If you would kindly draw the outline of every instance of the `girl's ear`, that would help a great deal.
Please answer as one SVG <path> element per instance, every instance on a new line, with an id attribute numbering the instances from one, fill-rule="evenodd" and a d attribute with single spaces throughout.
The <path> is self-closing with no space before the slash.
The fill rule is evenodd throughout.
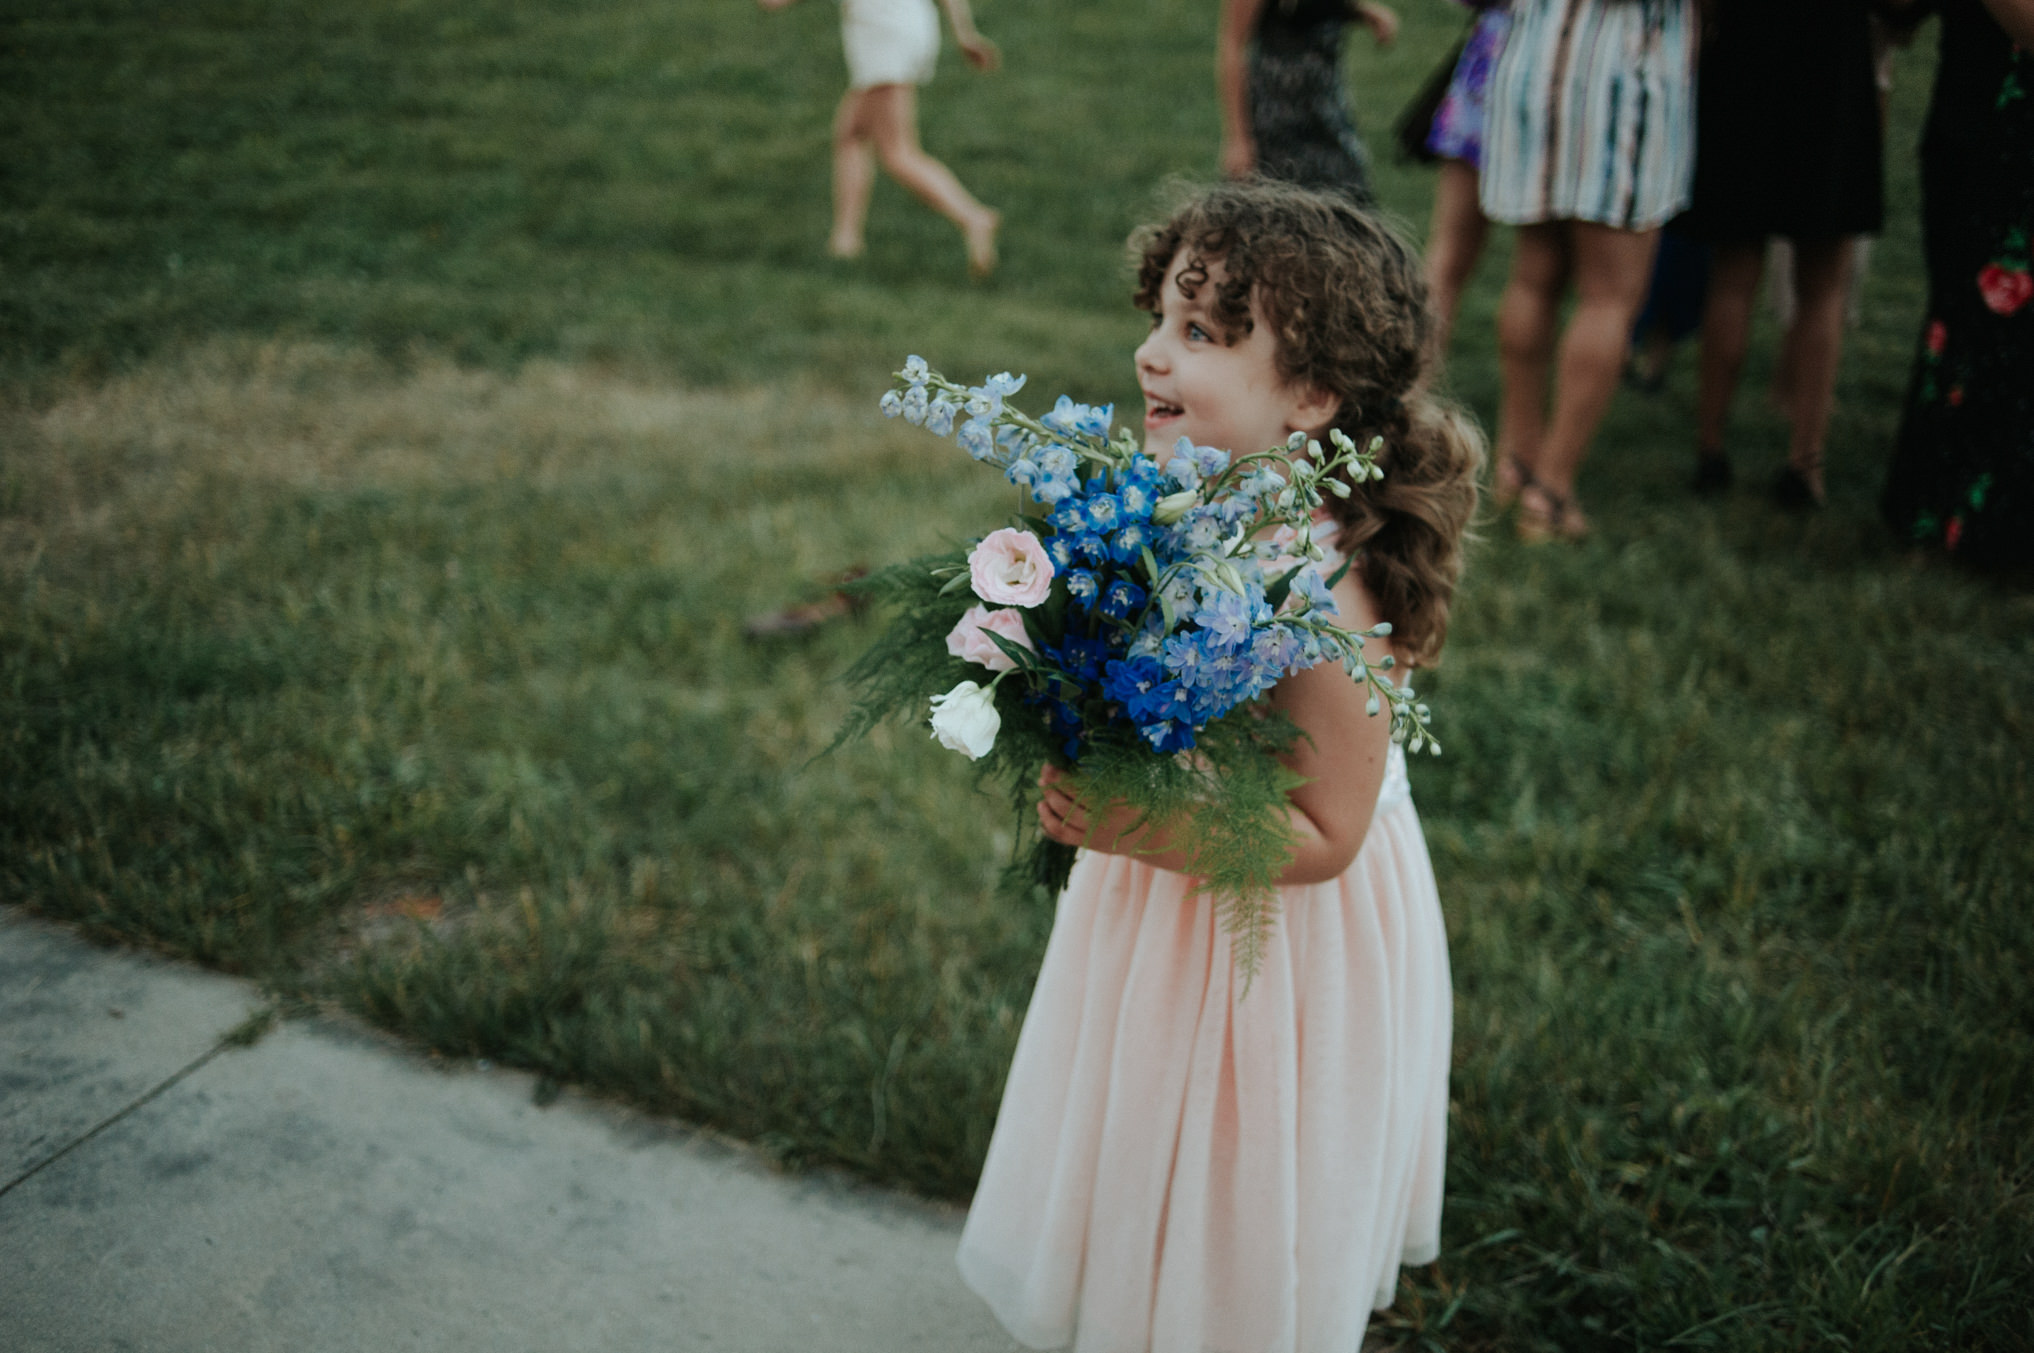
<path id="1" fill-rule="evenodd" d="M 1287 423 L 1288 431 L 1304 431 L 1312 435 L 1320 433 L 1340 410 L 1341 398 L 1333 393 L 1311 385 L 1300 387 L 1295 391 L 1293 404 L 1289 408 Z"/>

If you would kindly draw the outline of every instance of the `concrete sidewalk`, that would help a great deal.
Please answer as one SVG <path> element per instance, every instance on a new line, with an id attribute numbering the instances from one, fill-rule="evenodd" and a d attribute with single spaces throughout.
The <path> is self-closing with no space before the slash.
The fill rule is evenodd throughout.
<path id="1" fill-rule="evenodd" d="M 532 1077 L 469 1065 L 437 1066 L 335 1023 L 286 1022 L 245 1048 L 223 1039 L 261 1006 L 251 985 L 144 955 L 101 949 L 21 912 L 0 908 L 0 1349 L 8 1353 L 483 1350 L 487 1353 L 664 1350 L 1010 1353 L 1018 1348 L 960 1282 L 953 1260 L 961 1213 L 824 1176 L 784 1177 L 736 1146 L 569 1093 L 547 1109 L 534 1106 Z"/>

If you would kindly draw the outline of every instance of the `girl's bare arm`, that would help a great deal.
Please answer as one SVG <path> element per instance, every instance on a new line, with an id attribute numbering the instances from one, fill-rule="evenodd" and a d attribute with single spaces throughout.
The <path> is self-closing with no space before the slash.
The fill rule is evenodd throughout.
<path id="1" fill-rule="evenodd" d="M 975 26 L 967 0 L 942 0 L 957 43 L 967 60 L 978 70 L 993 71 L 1000 63 L 1000 52 L 996 45 L 981 34 Z"/>

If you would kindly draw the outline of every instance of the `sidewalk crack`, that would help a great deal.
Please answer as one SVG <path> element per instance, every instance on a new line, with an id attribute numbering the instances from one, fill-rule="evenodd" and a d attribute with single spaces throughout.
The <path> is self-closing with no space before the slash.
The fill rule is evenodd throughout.
<path id="1" fill-rule="evenodd" d="M 34 1164 L 0 1187 L 0 1199 L 26 1181 L 92 1140 L 125 1118 L 154 1100 L 230 1048 L 249 1046 L 273 1025 L 275 1014 L 272 1008 L 263 1008 L 220 1037 L 211 1048 L 152 1088 L 68 1143 Z"/>

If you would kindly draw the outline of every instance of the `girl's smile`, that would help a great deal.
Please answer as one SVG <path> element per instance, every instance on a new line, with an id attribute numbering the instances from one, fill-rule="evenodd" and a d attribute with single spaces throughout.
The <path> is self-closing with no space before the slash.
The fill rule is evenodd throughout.
<path id="1" fill-rule="evenodd" d="M 1318 436 L 1336 411 L 1336 399 L 1287 384 L 1276 368 L 1276 339 L 1253 297 L 1251 330 L 1242 335 L 1226 334 L 1212 316 L 1210 304 L 1226 274 L 1222 261 L 1195 259 L 1182 249 L 1169 266 L 1153 317 L 1152 333 L 1133 354 L 1145 403 L 1144 425 L 1147 450 L 1162 461 L 1179 436 L 1240 455 L 1277 447 L 1296 429 Z"/>

